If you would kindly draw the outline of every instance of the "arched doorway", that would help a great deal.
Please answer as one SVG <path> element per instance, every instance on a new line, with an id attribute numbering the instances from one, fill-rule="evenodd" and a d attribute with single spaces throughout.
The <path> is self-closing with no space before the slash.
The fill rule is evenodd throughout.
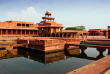
<path id="1" fill-rule="evenodd" d="M 56 33 L 56 37 L 59 37 L 58 33 L 57 35 Z"/>
<path id="2" fill-rule="evenodd" d="M 70 34 L 69 32 L 68 37 L 71 37 L 71 33 Z"/>
<path id="3" fill-rule="evenodd" d="M 65 32 L 64 37 L 66 37 L 66 33 Z"/>
<path id="4" fill-rule="evenodd" d="M 46 38 L 46 33 L 45 36 Z"/>
<path id="5" fill-rule="evenodd" d="M 48 37 L 50 37 L 50 34 L 48 34 Z"/>
<path id="6" fill-rule="evenodd" d="M 61 32 L 60 37 L 62 37 L 62 33 Z"/>
<path id="7" fill-rule="evenodd" d="M 53 32 L 52 37 L 55 37 L 55 33 L 54 34 Z"/>

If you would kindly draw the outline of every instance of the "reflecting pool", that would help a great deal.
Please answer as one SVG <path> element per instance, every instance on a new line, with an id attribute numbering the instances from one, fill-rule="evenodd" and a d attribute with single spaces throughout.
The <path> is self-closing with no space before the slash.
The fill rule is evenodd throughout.
<path id="1" fill-rule="evenodd" d="M 96 48 L 85 47 L 81 48 L 75 48 L 68 50 L 56 52 L 46 54 L 44 53 L 32 50 L 19 48 L 8 51 L 6 50 L 0 50 L 0 74 L 63 74 L 71 71 L 88 64 L 103 57 L 108 55 L 109 53 L 110 55 L 110 50 L 105 48 Z"/>

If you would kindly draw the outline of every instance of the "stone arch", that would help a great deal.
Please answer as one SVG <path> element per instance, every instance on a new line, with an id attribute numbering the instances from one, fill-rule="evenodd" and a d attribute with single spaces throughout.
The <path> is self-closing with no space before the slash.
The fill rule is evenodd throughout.
<path id="1" fill-rule="evenodd" d="M 48 34 L 48 37 L 50 37 L 50 34 Z"/>
<path id="2" fill-rule="evenodd" d="M 52 37 L 55 37 L 55 33 L 54 34 L 53 32 Z"/>
<path id="3" fill-rule="evenodd" d="M 57 32 L 56 37 L 60 37 L 59 36 Z"/>
<path id="4" fill-rule="evenodd" d="M 62 33 L 61 32 L 60 37 L 62 37 Z"/>
<path id="5" fill-rule="evenodd" d="M 46 33 L 45 36 L 46 38 Z"/>
<path id="6" fill-rule="evenodd" d="M 69 32 L 68 37 L 71 37 L 71 33 L 70 34 Z"/>
<path id="7" fill-rule="evenodd" d="M 64 37 L 66 37 L 66 33 L 64 33 Z"/>

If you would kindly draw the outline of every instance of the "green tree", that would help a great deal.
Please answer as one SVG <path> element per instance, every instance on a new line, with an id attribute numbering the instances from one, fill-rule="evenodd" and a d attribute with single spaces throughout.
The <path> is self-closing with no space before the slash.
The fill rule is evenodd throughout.
<path id="1" fill-rule="evenodd" d="M 77 30 L 85 31 L 86 30 L 85 26 L 80 25 L 82 26 L 77 26 L 75 27 L 79 29 Z"/>
<path id="2" fill-rule="evenodd" d="M 78 28 L 74 27 L 68 27 L 64 30 L 78 30 Z"/>
<path id="3" fill-rule="evenodd" d="M 8 22 L 10 21 L 6 21 L 4 22 Z"/>
<path id="4" fill-rule="evenodd" d="M 85 26 L 81 26 L 83 25 L 79 26 L 71 27 L 68 27 L 64 30 L 76 30 L 85 31 L 86 30 Z"/>

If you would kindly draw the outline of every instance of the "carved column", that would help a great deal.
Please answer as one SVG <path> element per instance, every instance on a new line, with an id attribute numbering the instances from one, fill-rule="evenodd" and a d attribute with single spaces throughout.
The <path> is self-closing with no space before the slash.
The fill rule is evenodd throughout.
<path id="1" fill-rule="evenodd" d="M 6 36 L 8 34 L 8 30 L 6 28 Z"/>
<path id="2" fill-rule="evenodd" d="M 66 33 L 66 37 L 68 37 L 68 33 Z"/>
<path id="3" fill-rule="evenodd" d="M 62 33 L 62 37 L 64 37 L 64 33 Z"/>
<path id="4" fill-rule="evenodd" d="M 1 36 L 2 34 L 2 28 L 1 30 Z"/>
<path id="5" fill-rule="evenodd" d="M 16 29 L 16 31 L 16 36 L 18 33 Z"/>
<path id="6" fill-rule="evenodd" d="M 24 30 L 25 32 L 25 36 L 26 34 L 26 30 Z"/>
<path id="7" fill-rule="evenodd" d="M 11 30 L 11 34 L 13 35 L 13 30 Z"/>
<path id="8" fill-rule="evenodd" d="M 22 36 L 22 31 L 24 30 L 21 30 L 21 34 Z"/>
<path id="9" fill-rule="evenodd" d="M 30 29 L 29 31 L 29 36 L 30 34 Z"/>
<path id="10" fill-rule="evenodd" d="M 33 30 L 33 34 L 34 36 L 34 32 Z"/>
<path id="11" fill-rule="evenodd" d="M 108 50 L 108 55 L 110 55 L 110 47 Z"/>

